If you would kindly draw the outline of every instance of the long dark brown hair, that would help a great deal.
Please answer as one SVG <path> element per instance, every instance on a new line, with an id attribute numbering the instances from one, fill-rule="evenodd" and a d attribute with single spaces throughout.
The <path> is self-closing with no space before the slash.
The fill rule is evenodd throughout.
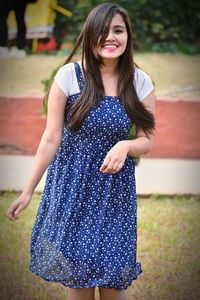
<path id="1" fill-rule="evenodd" d="M 84 85 L 83 90 L 78 99 L 69 108 L 71 113 L 71 117 L 67 125 L 72 131 L 77 131 L 83 123 L 92 106 L 97 105 L 105 94 L 100 69 L 102 62 L 101 58 L 96 56 L 92 50 L 96 47 L 98 43 L 103 44 L 107 37 L 111 21 L 116 14 L 120 14 L 122 17 L 125 24 L 128 36 L 126 49 L 119 59 L 118 68 L 118 88 L 117 92 L 118 96 L 122 102 L 127 113 L 132 123 L 139 127 L 141 127 L 147 135 L 151 134 L 155 128 L 155 119 L 153 114 L 145 108 L 145 107 L 138 97 L 133 83 L 136 64 L 133 60 L 133 44 L 131 27 L 129 18 L 126 10 L 116 4 L 110 3 L 105 3 L 97 6 L 91 11 L 86 20 L 82 30 L 76 43 L 70 54 L 63 64 L 64 65 L 70 62 L 72 58 L 80 47 L 82 51 L 82 68 L 84 75 Z"/>

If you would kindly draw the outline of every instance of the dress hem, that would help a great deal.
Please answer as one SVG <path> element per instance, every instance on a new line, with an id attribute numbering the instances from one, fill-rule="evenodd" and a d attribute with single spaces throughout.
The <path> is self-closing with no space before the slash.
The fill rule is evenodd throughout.
<path id="1" fill-rule="evenodd" d="M 29 269 L 32 273 L 40 278 L 46 280 L 44 281 L 59 283 L 65 286 L 65 287 L 72 288 L 87 288 L 98 287 L 109 288 L 121 290 L 126 290 L 131 286 L 134 281 L 138 279 L 138 277 L 142 274 L 143 270 L 142 269 L 138 270 L 137 274 L 134 274 L 129 280 L 129 284 L 128 282 L 127 286 L 122 287 L 110 285 L 109 284 L 93 283 L 86 284 L 83 286 L 72 284 L 69 283 L 69 284 L 64 283 L 62 280 L 49 279 L 44 277 L 38 273 L 34 271 L 29 268 Z M 96 281 L 99 281 L 99 279 L 96 279 Z M 94 280 L 95 282 L 95 279 Z"/>

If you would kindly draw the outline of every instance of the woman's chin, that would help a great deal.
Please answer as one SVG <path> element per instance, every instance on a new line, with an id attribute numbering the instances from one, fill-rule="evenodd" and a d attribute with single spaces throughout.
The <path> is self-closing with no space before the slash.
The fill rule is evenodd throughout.
<path id="1" fill-rule="evenodd" d="M 121 54 L 120 55 L 118 54 L 113 55 L 115 54 L 108 54 L 106 55 L 101 55 L 101 58 L 104 60 L 115 60 L 119 58 Z"/>

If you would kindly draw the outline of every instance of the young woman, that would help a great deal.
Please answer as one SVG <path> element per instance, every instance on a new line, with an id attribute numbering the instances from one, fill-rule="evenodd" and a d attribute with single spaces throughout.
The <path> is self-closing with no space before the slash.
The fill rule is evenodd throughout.
<path id="1" fill-rule="evenodd" d="M 30 269 L 33 273 L 49 281 L 58 282 L 69 288 L 69 300 L 94 300 L 95 286 L 99 286 L 100 300 L 126 299 L 126 290 L 131 284 L 142 272 L 141 263 L 136 261 L 137 243 L 137 202 L 134 170 L 135 166 L 134 158 L 146 153 L 152 148 L 153 134 L 155 127 L 155 101 L 154 88 L 150 77 L 133 63 L 133 51 L 130 22 L 126 11 L 117 5 L 105 3 L 94 8 L 88 16 L 76 45 L 70 56 L 56 74 L 48 98 L 48 109 L 47 124 L 35 157 L 35 161 L 32 174 L 19 198 L 14 201 L 8 210 L 7 215 L 11 220 L 17 220 L 19 213 L 29 205 L 34 190 L 48 166 L 47 179 L 31 236 L 30 252 L 31 256 Z M 69 62 L 80 45 L 82 49 L 82 60 L 74 63 Z M 136 123 L 136 137 L 133 141 L 129 139 L 130 127 Z"/>

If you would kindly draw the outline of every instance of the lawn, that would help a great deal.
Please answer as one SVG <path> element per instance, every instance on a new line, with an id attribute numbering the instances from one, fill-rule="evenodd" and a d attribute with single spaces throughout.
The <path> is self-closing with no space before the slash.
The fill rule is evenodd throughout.
<path id="1" fill-rule="evenodd" d="M 136 53 L 134 57 L 135 62 L 145 71 L 150 75 L 154 82 L 156 94 L 158 96 L 177 97 L 181 97 L 188 100 L 200 99 L 200 86 L 199 82 L 200 74 L 200 55 L 192 56 L 178 53 L 174 54 L 168 53 L 150 53 L 140 54 Z M 64 62 L 65 57 L 60 57 L 53 55 L 29 55 L 23 59 L 18 59 L 12 58 L 0 61 L 0 67 L 1 71 L 0 76 L 0 94 L 13 94 L 11 95 L 22 94 L 37 95 L 42 93 L 44 87 L 41 80 L 48 79 L 52 71 Z"/>
<path id="2" fill-rule="evenodd" d="M 195 300 L 200 299 L 200 288 L 199 284 L 200 272 L 200 253 L 199 249 L 200 241 L 200 224 L 199 220 L 200 204 L 200 196 L 182 196 L 172 197 L 153 195 L 151 197 L 145 198 L 138 196 L 138 259 L 142 264 L 143 268 L 143 272 L 138 279 L 128 288 L 127 293 L 130 300 Z M 40 194 L 34 194 L 32 201 L 27 209 L 23 211 L 19 220 L 15 222 L 9 221 L 5 216 L 6 210 L 13 199 L 15 199 L 17 194 L 13 192 L 1 192 L 0 197 L 1 216 L 0 233 L 1 238 L 0 251 L 0 298 L 4 300 L 67 300 L 67 289 L 60 284 L 47 282 L 40 278 L 32 274 L 29 270 L 29 242 L 31 230 L 36 214 L 40 199 Z M 97 297 L 98 292 L 96 288 Z"/>

